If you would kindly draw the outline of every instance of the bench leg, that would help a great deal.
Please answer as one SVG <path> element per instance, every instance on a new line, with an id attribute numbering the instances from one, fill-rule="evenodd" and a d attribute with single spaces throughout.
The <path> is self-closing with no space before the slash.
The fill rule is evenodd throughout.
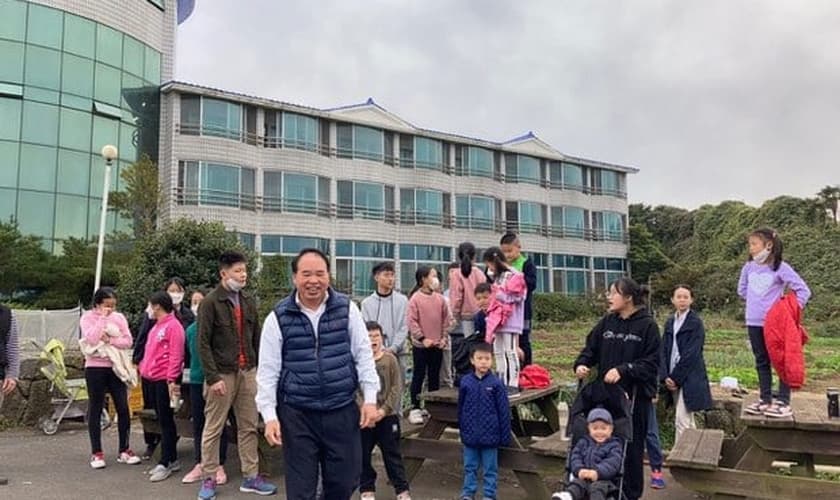
<path id="1" fill-rule="evenodd" d="M 551 396 L 547 396 L 536 401 L 535 402 L 545 417 L 553 433 L 560 430 L 559 414 Z"/>
<path id="2" fill-rule="evenodd" d="M 419 433 L 417 437 L 436 440 L 440 438 L 446 428 L 446 423 L 431 419 L 430 419 Z M 412 482 L 414 478 L 420 470 L 425 460 L 424 458 L 414 458 L 404 457 L 403 462 L 405 469 L 407 481 Z"/>
<path id="3" fill-rule="evenodd" d="M 734 469 L 755 472 L 765 472 L 770 471 L 775 455 L 759 447 L 756 443 L 752 443 L 736 465 Z"/>
<path id="4" fill-rule="evenodd" d="M 544 480 L 540 474 L 533 472 L 519 471 L 513 470 L 519 482 L 527 494 L 527 498 L 532 499 L 539 499 L 550 498 L 550 493 L 547 489 Z M 511 436 L 511 447 L 523 450 L 525 449 L 515 435 Z"/>
<path id="5" fill-rule="evenodd" d="M 815 477 L 814 456 L 809 454 L 804 454 L 797 457 L 797 465 L 790 468 L 793 476 L 802 477 Z"/>

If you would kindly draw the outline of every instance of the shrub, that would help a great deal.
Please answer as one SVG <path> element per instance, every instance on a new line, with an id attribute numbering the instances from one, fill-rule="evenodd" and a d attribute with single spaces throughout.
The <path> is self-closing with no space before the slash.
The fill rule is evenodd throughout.
<path id="1" fill-rule="evenodd" d="M 539 293 L 534 295 L 533 306 L 534 314 L 532 319 L 536 322 L 558 323 L 584 319 L 598 318 L 606 310 L 602 299 L 594 296 L 575 297 L 557 293 Z"/>

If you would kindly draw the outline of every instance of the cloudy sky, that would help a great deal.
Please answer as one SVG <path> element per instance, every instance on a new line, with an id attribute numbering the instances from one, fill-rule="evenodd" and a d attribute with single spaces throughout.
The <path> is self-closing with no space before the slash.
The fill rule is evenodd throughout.
<path id="1" fill-rule="evenodd" d="M 631 201 L 692 207 L 735 198 L 753 204 L 782 193 L 808 197 L 827 184 L 840 184 L 840 2 L 830 1 L 708 0 L 700 1 L 613 0 L 543 1 L 459 0 L 247 0 L 199 1 L 194 14 L 179 29 L 176 75 L 177 79 L 317 107 L 327 107 L 363 101 L 371 95 L 379 104 L 418 126 L 503 141 L 531 130 L 564 153 L 639 167 L 629 186 Z"/>

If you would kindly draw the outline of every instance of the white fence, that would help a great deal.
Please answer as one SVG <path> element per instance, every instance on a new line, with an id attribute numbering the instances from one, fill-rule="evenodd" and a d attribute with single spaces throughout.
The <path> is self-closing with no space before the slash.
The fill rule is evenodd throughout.
<path id="1" fill-rule="evenodd" d="M 40 350 L 34 343 L 43 346 L 51 339 L 56 338 L 62 341 L 68 349 L 78 349 L 79 327 L 79 320 L 83 310 L 78 307 L 70 310 L 14 310 L 20 334 L 20 343 L 24 358 L 30 358 Z"/>

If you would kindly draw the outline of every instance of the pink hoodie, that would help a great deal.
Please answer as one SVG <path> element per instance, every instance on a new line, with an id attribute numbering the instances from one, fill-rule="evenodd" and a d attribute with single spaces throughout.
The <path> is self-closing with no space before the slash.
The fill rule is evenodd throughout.
<path id="1" fill-rule="evenodd" d="M 120 335 L 114 336 L 109 336 L 111 345 L 117 348 L 124 349 L 129 349 L 132 345 L 132 336 L 130 332 L 126 318 L 120 312 L 113 312 L 106 316 L 102 315 L 96 308 L 85 312 L 81 317 L 80 322 L 80 326 L 82 337 L 87 344 L 94 346 L 98 344 L 101 340 L 101 336 L 109 325 L 111 325 L 110 331 L 118 331 Z M 109 358 L 96 356 L 85 356 L 85 367 L 93 367 L 112 368 L 112 363 Z"/>
<path id="2" fill-rule="evenodd" d="M 180 384 L 179 378 L 183 367 L 185 340 L 184 328 L 174 314 L 170 313 L 157 321 L 153 328 L 149 331 L 146 343 L 144 357 L 140 364 L 139 369 L 142 377 L 151 381 L 173 381 Z"/>

